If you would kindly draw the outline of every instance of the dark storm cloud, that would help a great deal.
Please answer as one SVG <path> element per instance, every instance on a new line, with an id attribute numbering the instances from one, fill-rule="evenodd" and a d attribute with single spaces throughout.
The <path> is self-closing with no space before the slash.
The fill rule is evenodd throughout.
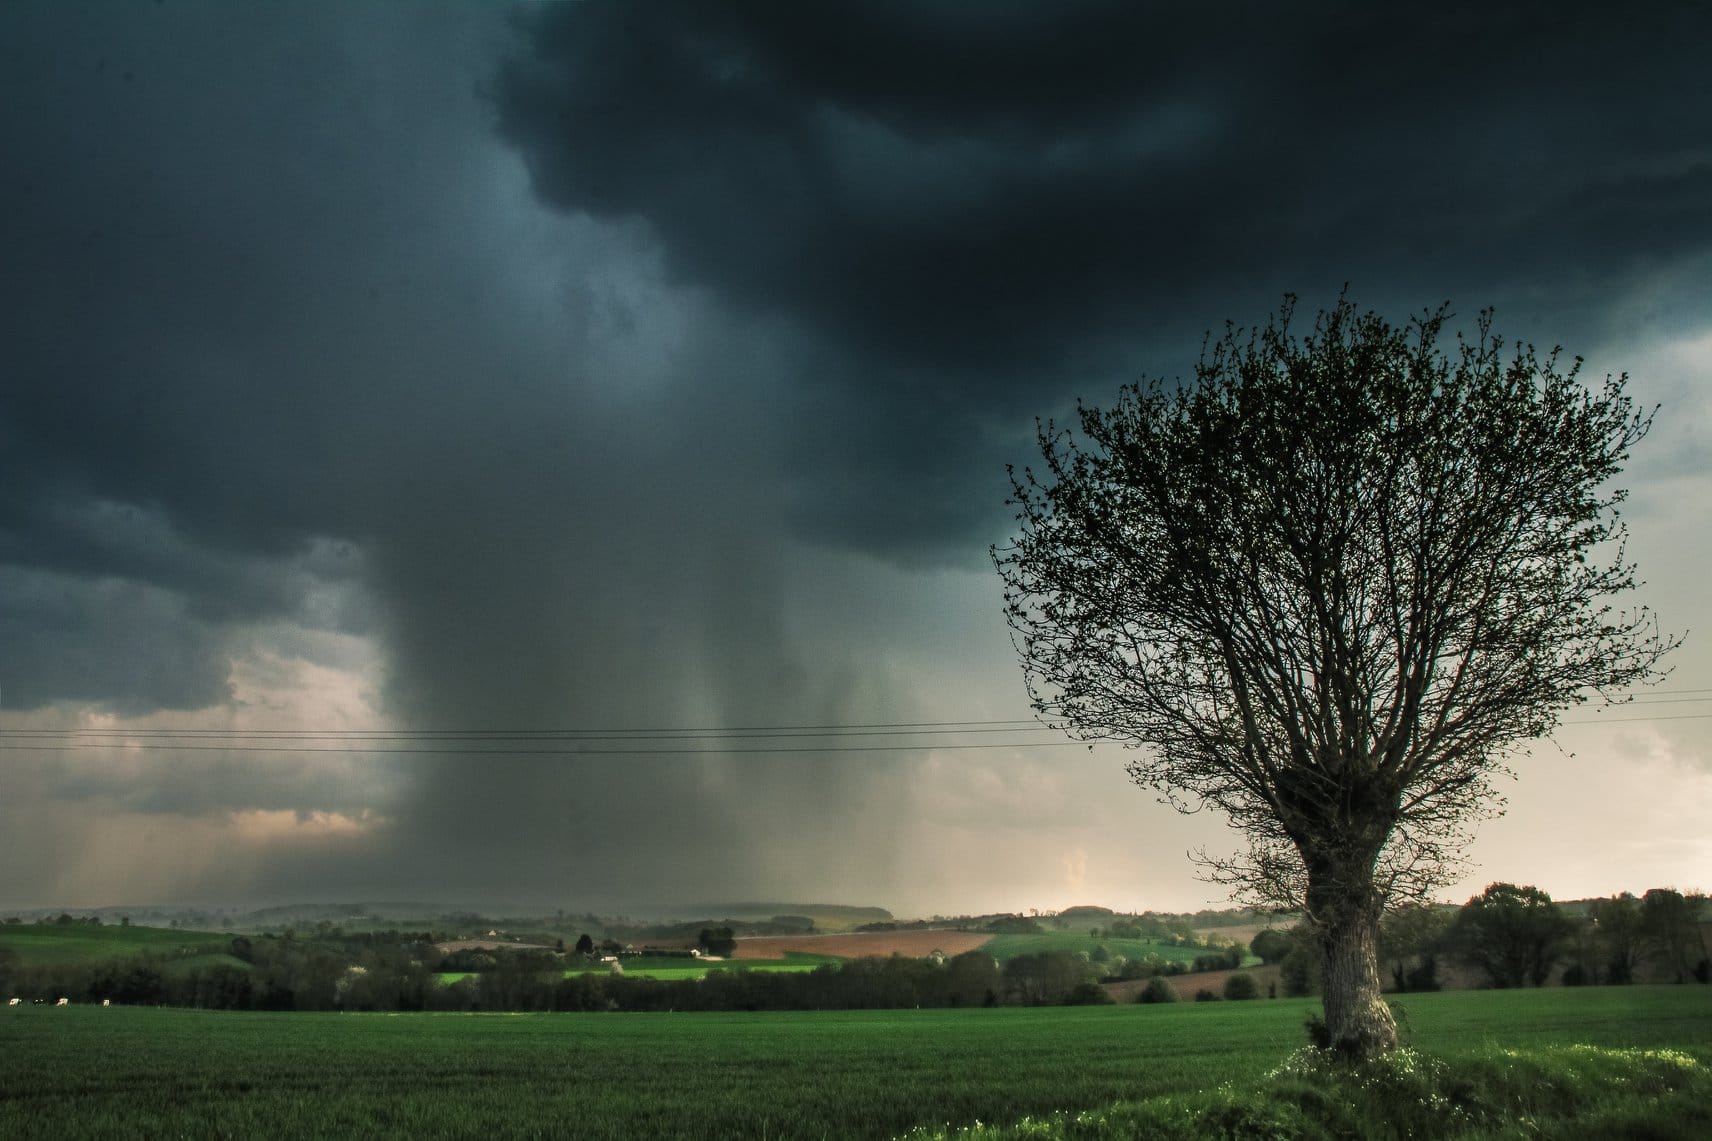
<path id="1" fill-rule="evenodd" d="M 995 458 L 991 426 L 1148 367 L 1181 368 L 1198 333 L 1228 317 L 1257 320 L 1285 289 L 1323 296 L 1349 280 L 1361 301 L 1413 311 L 1449 296 L 1469 307 L 1498 303 L 1515 319 L 1547 317 L 1552 337 L 1591 317 L 1635 276 L 1703 255 L 1712 239 L 1712 107 L 1701 56 L 1712 22 L 1704 6 L 1453 5 L 1164 6 L 1095 1 L 1067 4 L 582 3 L 536 10 L 496 90 L 502 132 L 525 156 L 542 199 L 564 210 L 647 220 L 678 276 L 808 329 L 820 351 L 804 363 L 803 400 L 851 423 L 850 447 L 804 452 L 833 470 L 804 519 L 817 534 L 892 549 L 962 538 L 983 512 L 930 489 Z M 862 467 L 869 498 L 847 494 L 839 481 Z M 925 507 L 938 508 L 921 528 L 906 518 Z"/>

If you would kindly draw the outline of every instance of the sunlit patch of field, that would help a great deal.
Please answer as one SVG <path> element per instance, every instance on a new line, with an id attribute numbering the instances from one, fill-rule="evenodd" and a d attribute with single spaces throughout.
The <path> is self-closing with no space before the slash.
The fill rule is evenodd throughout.
<path id="1" fill-rule="evenodd" d="M 681 958 L 652 958 L 644 956 L 619 960 L 624 977 L 644 977 L 665 980 L 700 979 L 715 970 L 770 973 L 810 972 L 821 966 L 840 963 L 844 961 L 832 955 L 788 952 L 780 959 L 712 959 L 688 960 Z M 592 968 L 591 973 L 602 973 Z"/>
<path id="2" fill-rule="evenodd" d="M 838 963 L 842 960 L 830 956 L 789 953 L 782 960 L 696 960 L 672 957 L 654 957 L 640 956 L 619 961 L 620 971 L 613 971 L 611 964 L 602 963 L 564 970 L 565 977 L 588 974 L 606 976 L 620 973 L 627 978 L 648 978 L 665 981 L 678 981 L 704 978 L 710 972 L 719 970 L 770 973 L 810 972 L 823 965 Z M 465 978 L 477 977 L 476 972 L 439 972 L 436 977 L 443 984 L 450 984 Z"/>
<path id="3" fill-rule="evenodd" d="M 1311 999 L 1159 1006 L 742 1014 L 377 1015 L 226 1013 L 146 1008 L 0 1008 L 0 1136 L 106 1138 L 190 1136 L 530 1137 L 889 1137 L 919 1127 L 1017 1121 L 1025 1116 L 1102 1109 L 1120 1100 L 1184 1095 L 1259 1082 L 1301 1046 Z M 1684 986 L 1427 994 L 1404 999 L 1402 1022 L 1415 1047 L 1449 1056 L 1483 1057 L 1583 1043 L 1610 1048 L 1673 1049 L 1712 1065 L 1712 987 Z"/>

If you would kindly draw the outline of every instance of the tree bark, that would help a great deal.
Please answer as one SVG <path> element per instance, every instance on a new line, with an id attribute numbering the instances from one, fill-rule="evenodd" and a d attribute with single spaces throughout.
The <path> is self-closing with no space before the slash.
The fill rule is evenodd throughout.
<path id="1" fill-rule="evenodd" d="M 1309 860 L 1308 913 L 1320 952 L 1322 971 L 1322 998 L 1328 1049 L 1353 1060 L 1373 1057 L 1397 1047 L 1397 1026 L 1383 995 L 1377 950 L 1379 918 L 1384 904 L 1371 882 L 1373 860 L 1352 856 L 1346 848 L 1344 858 L 1328 862 Z"/>
<path id="2" fill-rule="evenodd" d="M 1397 1045 L 1397 1025 L 1384 999 L 1376 954 L 1377 920 L 1357 915 L 1319 929 L 1319 940 L 1322 957 L 1322 981 L 1324 1016 L 1330 1049 L 1354 1059 L 1368 1058 L 1392 1049 Z"/>

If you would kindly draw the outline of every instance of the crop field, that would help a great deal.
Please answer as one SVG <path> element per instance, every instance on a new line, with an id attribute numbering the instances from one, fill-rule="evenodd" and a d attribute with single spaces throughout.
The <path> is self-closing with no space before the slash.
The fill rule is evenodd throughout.
<path id="1" fill-rule="evenodd" d="M 1084 931 L 992 936 L 982 947 L 1002 962 L 1018 955 L 1060 950 L 1092 953 L 1096 947 L 1104 946 L 1110 955 L 1140 960 L 1151 954 L 1165 962 L 1178 961 L 1188 964 L 1198 957 L 1212 953 L 1209 949 L 1166 945 L 1145 939 L 1095 938 Z"/>
<path id="2" fill-rule="evenodd" d="M 96 962 L 146 953 L 169 957 L 225 955 L 232 937 L 223 933 L 134 926 L 72 924 L 74 925 L 0 925 L 0 947 L 14 951 L 19 965 L 30 966 Z"/>
<path id="3" fill-rule="evenodd" d="M 923 1125 L 993 1122 L 1256 1079 L 1300 1045 L 1311 999 L 1115 1007 L 704 1015 L 375 1015 L 222 1013 L 149 1008 L 25 1007 L 0 1011 L 0 1136 L 154 1137 L 271 1135 L 397 1137 L 889 1137 Z M 1570 1044 L 1678 1049 L 1712 1063 L 1712 987 L 1686 986 L 1428 994 L 1404 998 L 1402 1020 L 1414 1046 L 1445 1054 Z"/>

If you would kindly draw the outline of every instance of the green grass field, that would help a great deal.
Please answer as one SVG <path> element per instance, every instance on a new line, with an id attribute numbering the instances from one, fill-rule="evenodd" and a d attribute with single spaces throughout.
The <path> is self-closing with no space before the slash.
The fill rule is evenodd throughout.
<path id="1" fill-rule="evenodd" d="M 670 981 L 704 978 L 710 971 L 721 970 L 770 973 L 811 971 L 824 964 L 835 964 L 843 961 L 835 957 L 790 952 L 783 961 L 761 960 L 737 960 L 710 962 L 672 957 L 654 957 L 640 956 L 623 961 L 623 976 L 629 978 L 648 978 Z M 605 965 L 564 971 L 566 977 L 583 974 L 606 975 L 611 973 Z M 436 976 L 442 984 L 449 984 L 470 976 L 475 972 L 440 972 Z"/>
<path id="2" fill-rule="evenodd" d="M 221 1013 L 145 1008 L 27 1007 L 0 1010 L 0 1136 L 110 1138 L 204 1136 L 525 1137 L 889 1137 L 919 1126 L 994 1122 L 1258 1080 L 1303 1043 L 1302 1020 L 1316 1005 L 1309 999 L 1165 1006 L 775 1014 L 635 1015 L 372 1015 Z M 1448 1055 L 1578 1044 L 1675 1049 L 1712 1063 L 1712 988 L 1691 986 L 1428 994 L 1403 999 L 1403 1023 L 1416 1047 Z"/>
<path id="3" fill-rule="evenodd" d="M 20 966 L 49 966 L 68 963 L 90 963 L 145 954 L 174 958 L 226 954 L 232 937 L 218 932 L 193 931 L 135 926 L 73 924 L 69 925 L 0 925 L 0 948 L 12 949 Z"/>

